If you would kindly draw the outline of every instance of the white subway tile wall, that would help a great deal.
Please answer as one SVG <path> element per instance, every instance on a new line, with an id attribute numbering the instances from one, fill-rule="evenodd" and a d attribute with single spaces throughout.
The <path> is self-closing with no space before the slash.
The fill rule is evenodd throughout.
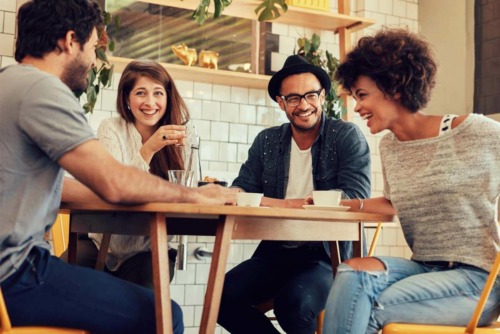
<path id="1" fill-rule="evenodd" d="M 193 120 L 201 139 L 201 161 L 204 175 L 217 176 L 221 175 L 230 182 L 237 174 L 242 163 L 246 160 L 248 150 L 255 137 L 262 129 L 287 122 L 286 117 L 274 101 L 267 96 L 267 90 L 263 90 L 203 83 L 180 80 L 176 80 L 176 84 L 188 106 Z M 210 237 L 189 237 L 187 267 L 184 271 L 177 270 L 171 287 L 172 297 L 183 307 L 186 334 L 197 333 L 201 315 L 205 289 L 210 263 L 209 259 L 198 259 L 193 255 L 197 247 L 205 247 L 212 251 L 214 238 Z M 414 32 L 418 29 L 418 0 L 351 0 L 351 14 L 376 19 L 376 24 L 352 36 L 353 41 L 378 29 L 383 25 L 407 27 Z M 298 37 L 310 37 L 314 32 L 320 35 L 322 42 L 321 49 L 330 51 L 338 57 L 338 36 L 328 31 L 318 31 L 295 26 L 273 23 L 271 32 L 280 36 L 279 53 L 272 53 L 272 70 L 279 70 L 287 57 L 293 52 Z M 0 0 L 0 67 L 15 63 L 14 58 L 15 13 L 17 7 L 24 0 Z M 395 225 L 383 228 L 375 254 L 408 257 L 412 254 L 407 246 L 400 228 Z M 100 95 L 93 115 L 87 115 L 91 126 L 96 129 L 102 119 L 118 115 L 114 112 L 117 86 L 120 74 L 114 73 L 112 87 L 104 90 Z M 356 116 L 352 121 L 360 126 L 368 141 L 372 154 L 372 196 L 382 195 L 383 182 L 378 150 L 378 144 L 382 135 L 371 135 L 363 121 Z M 258 241 L 239 241 L 232 243 L 227 270 L 251 256 L 257 246 Z M 368 243 L 373 238 L 374 228 L 367 228 L 366 232 Z M 331 0 L 331 12 L 336 11 L 337 1 Z M 228 333 L 218 327 L 216 333 Z"/>

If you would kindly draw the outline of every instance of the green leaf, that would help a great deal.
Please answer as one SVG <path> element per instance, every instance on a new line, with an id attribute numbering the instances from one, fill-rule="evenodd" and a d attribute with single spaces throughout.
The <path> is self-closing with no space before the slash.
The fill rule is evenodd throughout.
<path id="1" fill-rule="evenodd" d="M 108 60 L 105 52 L 103 48 L 97 48 L 96 51 L 96 57 L 103 62 L 108 63 Z"/>
<path id="2" fill-rule="evenodd" d="M 315 51 L 319 49 L 321 42 L 320 37 L 316 34 L 314 33 L 312 37 L 311 43 L 312 45 L 312 49 Z"/>
<path id="3" fill-rule="evenodd" d="M 111 53 L 112 52 L 115 50 L 115 44 L 114 40 L 111 40 L 109 43 L 108 47 Z"/>
<path id="4" fill-rule="evenodd" d="M 216 18 L 220 17 L 221 13 L 222 13 L 223 7 L 221 0 L 213 0 L 214 2 L 215 11 L 214 12 L 214 18 Z"/>
<path id="5" fill-rule="evenodd" d="M 83 105 L 84 112 L 85 114 L 90 112 L 91 114 L 93 111 L 93 109 L 89 103 L 88 102 Z"/>
<path id="6" fill-rule="evenodd" d="M 195 9 L 195 10 L 192 15 L 192 18 L 195 19 L 198 25 L 202 26 L 206 19 L 207 10 L 208 12 L 208 7 L 201 4 Z"/>
<path id="7" fill-rule="evenodd" d="M 255 13 L 258 14 L 258 21 L 264 21 L 273 20 L 281 16 L 281 14 L 278 8 L 279 6 L 283 12 L 286 12 L 288 8 L 285 0 L 265 0 L 255 9 Z"/>
<path id="8" fill-rule="evenodd" d="M 103 70 L 102 68 L 99 78 L 99 80 L 105 88 L 108 85 L 110 77 L 110 70 L 106 68 L 104 68 Z"/>
<path id="9" fill-rule="evenodd" d="M 103 21 L 104 19 L 104 24 L 105 26 L 109 25 L 110 21 L 111 23 L 111 17 L 112 19 L 111 13 L 110 13 L 106 11 L 102 11 Z"/>
<path id="10" fill-rule="evenodd" d="M 89 86 L 88 86 L 86 91 L 87 99 L 88 102 L 91 102 L 97 99 L 96 86 L 92 85 L 91 85 Z"/>
<path id="11" fill-rule="evenodd" d="M 92 68 L 88 73 L 87 77 L 88 83 L 89 85 L 93 85 L 93 84 L 95 80 L 97 75 L 97 71 L 96 68 Z"/>

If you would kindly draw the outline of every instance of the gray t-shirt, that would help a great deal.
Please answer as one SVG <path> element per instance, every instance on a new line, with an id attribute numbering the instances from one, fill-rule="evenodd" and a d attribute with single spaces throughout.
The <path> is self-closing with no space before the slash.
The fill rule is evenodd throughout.
<path id="1" fill-rule="evenodd" d="M 381 140 L 380 149 L 385 184 L 384 189 L 385 197 L 391 200 L 398 213 L 404 235 L 409 246 L 413 252 L 412 259 L 423 261 L 453 261 L 466 263 L 486 270 L 490 269 L 500 247 L 500 240 L 497 205 L 500 194 L 500 124 L 481 115 L 470 114 L 460 125 L 438 137 L 426 139 L 401 142 L 390 132 Z"/>
<path id="2" fill-rule="evenodd" d="M 78 101 L 68 87 L 58 78 L 32 66 L 19 64 L 0 69 L 0 228 L 0 282 L 4 281 L 21 265 L 32 248 L 37 246 L 49 249 L 49 245 L 44 239 L 44 233 L 49 230 L 56 217 L 60 203 L 63 172 L 57 162 L 62 155 L 79 145 L 96 137 L 88 124 Z"/>

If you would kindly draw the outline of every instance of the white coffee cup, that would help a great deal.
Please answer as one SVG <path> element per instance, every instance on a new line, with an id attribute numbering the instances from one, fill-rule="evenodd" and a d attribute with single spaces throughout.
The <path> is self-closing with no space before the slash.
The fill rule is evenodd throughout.
<path id="1" fill-rule="evenodd" d="M 236 202 L 238 206 L 247 206 L 256 207 L 260 206 L 261 200 L 264 194 L 260 193 L 256 193 L 238 192 L 236 195 Z"/>
<path id="2" fill-rule="evenodd" d="M 314 203 L 314 205 L 321 206 L 339 206 L 342 198 L 342 191 L 340 190 L 314 190 L 312 195 Z"/>

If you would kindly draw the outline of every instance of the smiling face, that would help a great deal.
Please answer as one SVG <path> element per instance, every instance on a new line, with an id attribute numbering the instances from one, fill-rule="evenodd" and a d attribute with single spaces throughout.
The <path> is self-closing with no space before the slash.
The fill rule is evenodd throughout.
<path id="1" fill-rule="evenodd" d="M 360 76 L 353 85 L 351 91 L 352 95 L 356 101 L 356 105 L 354 111 L 358 113 L 362 119 L 366 120 L 371 133 L 374 134 L 382 131 L 386 129 L 390 130 L 395 123 L 399 115 L 399 104 L 396 99 L 392 98 L 379 89 L 373 80 L 366 76 Z"/>
<path id="2" fill-rule="evenodd" d="M 148 77 L 142 76 L 137 80 L 128 97 L 128 104 L 134 117 L 134 123 L 141 133 L 141 129 L 149 128 L 154 131 L 158 126 L 158 124 L 165 114 L 167 103 L 167 93 L 163 85 L 159 82 L 153 80 Z"/>
<path id="3" fill-rule="evenodd" d="M 303 73 L 299 74 L 291 75 L 282 80 L 280 94 L 283 96 L 281 97 L 277 97 L 277 101 L 281 109 L 286 113 L 287 117 L 295 130 L 302 132 L 307 132 L 316 130 L 319 128 L 322 112 L 322 106 L 324 102 L 325 94 L 317 77 L 311 73 Z M 321 90 L 316 99 L 307 98 L 301 98 L 297 106 L 289 106 L 283 97 L 286 97 L 292 94 L 297 94 L 301 95 L 318 91 Z"/>

